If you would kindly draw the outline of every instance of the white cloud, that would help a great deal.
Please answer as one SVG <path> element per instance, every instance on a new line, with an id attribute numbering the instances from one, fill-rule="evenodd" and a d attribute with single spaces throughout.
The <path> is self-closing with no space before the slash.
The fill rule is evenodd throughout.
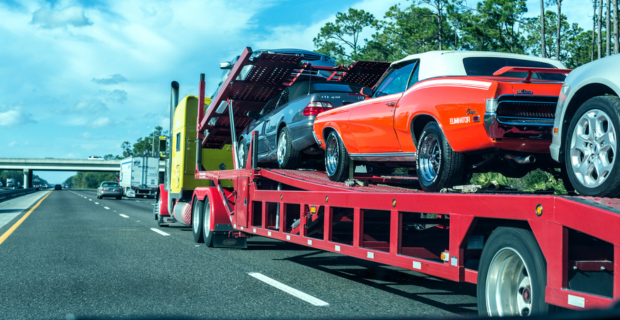
<path id="1" fill-rule="evenodd" d="M 69 112 L 87 114 L 93 114 L 103 112 L 109 110 L 104 102 L 97 98 L 93 98 L 91 99 L 85 99 L 80 101 L 74 105 L 74 107 L 69 109 Z"/>
<path id="2" fill-rule="evenodd" d="M 91 133 L 87 132 L 84 132 L 78 135 L 78 137 L 82 139 L 88 139 L 92 136 Z"/>
<path id="3" fill-rule="evenodd" d="M 0 112 L 0 126 L 6 126 L 10 127 L 23 125 L 29 123 L 35 123 L 35 122 L 32 116 L 29 112 L 23 110 L 19 107 L 15 107 L 5 112 Z"/>
<path id="4" fill-rule="evenodd" d="M 64 125 L 71 126 L 81 126 L 85 125 L 88 121 L 89 120 L 84 117 L 72 117 L 63 123 Z"/>
<path id="5" fill-rule="evenodd" d="M 41 8 L 34 12 L 32 16 L 31 24 L 37 25 L 45 29 L 64 28 L 68 27 L 70 25 L 76 27 L 80 27 L 92 25 L 92 22 L 85 16 L 84 9 L 76 6 L 60 9 Z"/>
<path id="6" fill-rule="evenodd" d="M 107 117 L 102 117 L 92 122 L 89 126 L 93 128 L 101 128 L 110 126 L 112 123 L 112 121 Z"/>
<path id="7" fill-rule="evenodd" d="M 121 104 L 127 101 L 127 97 L 128 95 L 126 91 L 117 89 L 113 91 L 107 96 L 108 101 L 110 101 Z"/>
<path id="8" fill-rule="evenodd" d="M 15 146 L 17 143 L 17 141 L 13 141 L 9 143 L 8 146 L 11 147 Z"/>
<path id="9" fill-rule="evenodd" d="M 168 129 L 170 126 L 170 118 L 168 117 L 160 119 L 159 127 L 160 125 L 163 129 L 164 130 L 168 130 Z"/>

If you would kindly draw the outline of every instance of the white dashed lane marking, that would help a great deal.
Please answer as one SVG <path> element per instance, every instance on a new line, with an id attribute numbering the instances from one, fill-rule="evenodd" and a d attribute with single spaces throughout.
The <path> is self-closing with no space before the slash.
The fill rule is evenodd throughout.
<path id="1" fill-rule="evenodd" d="M 122 214 L 120 214 L 118 215 L 124 218 L 129 218 L 129 216 Z"/>
<path id="2" fill-rule="evenodd" d="M 273 279 L 263 275 L 259 273 L 247 273 L 251 276 L 274 287 L 294 296 L 316 306 L 329 306 L 328 303 L 307 294 L 303 292 L 286 285 Z"/>
<path id="3" fill-rule="evenodd" d="M 157 233 L 158 233 L 163 236 L 167 236 L 171 235 L 167 233 L 155 228 L 151 228 L 151 230 Z M 138 220 L 137 222 L 139 222 Z"/>
<path id="4" fill-rule="evenodd" d="M 108 210 L 111 209 L 109 207 L 105 206 L 104 208 Z"/>

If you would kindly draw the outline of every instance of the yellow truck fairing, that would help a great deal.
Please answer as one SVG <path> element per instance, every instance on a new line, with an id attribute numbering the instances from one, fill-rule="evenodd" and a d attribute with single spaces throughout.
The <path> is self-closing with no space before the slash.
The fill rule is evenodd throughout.
<path id="1" fill-rule="evenodd" d="M 196 167 L 196 122 L 197 116 L 198 98 L 190 95 L 181 100 L 175 109 L 172 133 L 171 176 L 171 194 L 179 194 L 183 191 L 193 190 L 198 187 L 211 186 L 212 182 L 208 180 L 198 180 L 194 178 L 194 171 Z M 228 169 L 233 168 L 231 145 L 227 144 L 220 150 L 203 148 L 201 162 L 206 171 Z M 232 183 L 222 181 L 222 186 L 226 187 L 228 186 L 232 187 Z M 205 98 L 205 105 L 208 106 L 210 102 L 211 98 Z"/>

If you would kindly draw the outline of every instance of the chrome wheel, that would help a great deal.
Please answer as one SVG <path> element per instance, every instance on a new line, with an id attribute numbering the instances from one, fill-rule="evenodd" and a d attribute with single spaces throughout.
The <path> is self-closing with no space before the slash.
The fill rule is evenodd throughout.
<path id="1" fill-rule="evenodd" d="M 603 111 L 596 109 L 585 112 L 578 121 L 573 131 L 570 144 L 570 165 L 578 182 L 588 188 L 594 188 L 599 186 L 604 183 L 611 173 L 615 159 L 615 154 L 617 145 L 615 128 L 609 116 Z"/>
<path id="2" fill-rule="evenodd" d="M 525 316 L 530 315 L 532 308 L 532 295 L 533 289 L 528 270 L 520 254 L 513 248 L 506 247 L 497 252 L 491 261 L 487 275 L 486 284 L 486 301 L 487 311 L 489 316 L 503 316 L 518 315 Z"/>
<path id="3" fill-rule="evenodd" d="M 211 243 L 207 243 L 206 238 L 207 240 L 210 236 L 211 232 L 210 227 L 210 205 L 209 198 L 205 197 L 204 206 L 203 204 L 204 209 L 203 226 L 203 235 L 206 243 L 208 247 Z"/>
<path id="4" fill-rule="evenodd" d="M 199 212 L 197 203 L 195 203 L 193 204 L 192 215 L 192 226 L 194 233 L 198 233 L 199 232 L 200 224 L 200 212 Z M 198 201 L 196 198 L 194 201 Z"/>
<path id="5" fill-rule="evenodd" d="M 283 130 L 282 130 L 278 139 L 277 152 L 277 160 L 279 165 L 282 166 L 286 155 L 287 150 L 286 145 L 287 144 L 285 131 Z"/>
<path id="6" fill-rule="evenodd" d="M 339 148 L 337 138 L 335 134 L 333 134 L 328 137 L 328 141 L 326 143 L 325 157 L 325 161 L 326 169 L 328 176 L 332 176 L 336 174 L 337 169 L 340 155 L 339 152 Z"/>
<path id="7" fill-rule="evenodd" d="M 423 139 L 419 145 L 419 156 L 418 160 L 419 162 L 420 172 L 426 181 L 434 181 L 438 174 L 441 166 L 442 155 L 441 150 L 440 142 L 438 138 L 435 134 L 427 134 Z"/>
<path id="8" fill-rule="evenodd" d="M 242 140 L 237 144 L 238 152 L 237 152 L 239 159 L 239 167 L 241 168 L 245 168 L 245 163 L 247 159 L 245 144 L 243 140 Z"/>

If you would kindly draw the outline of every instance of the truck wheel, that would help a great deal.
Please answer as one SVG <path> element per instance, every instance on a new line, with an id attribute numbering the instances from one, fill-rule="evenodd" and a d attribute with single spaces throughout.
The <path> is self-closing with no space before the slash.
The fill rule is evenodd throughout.
<path id="1" fill-rule="evenodd" d="M 202 210 L 202 224 L 203 228 L 202 233 L 203 237 L 203 241 L 207 247 L 213 247 L 212 243 L 213 233 L 210 228 L 211 221 L 212 217 L 211 216 L 211 211 L 210 200 L 207 195 L 205 197 L 204 204 Z"/>
<path id="2" fill-rule="evenodd" d="M 567 132 L 565 144 L 565 164 L 568 177 L 575 190 L 581 195 L 587 196 L 616 197 L 620 192 L 620 161 L 616 161 L 618 130 L 620 126 L 620 98 L 608 96 L 599 96 L 588 100 L 578 108 Z"/>
<path id="3" fill-rule="evenodd" d="M 296 169 L 299 167 L 301 160 L 301 156 L 299 151 L 295 150 L 292 144 L 292 140 L 286 126 L 280 132 L 279 137 L 277 143 L 277 160 L 279 168 L 286 169 Z"/>
<path id="4" fill-rule="evenodd" d="M 477 302 L 479 315 L 486 316 L 519 316 L 547 314 L 550 310 L 550 306 L 545 303 L 546 275 L 546 261 L 531 231 L 517 228 L 501 227 L 494 230 L 484 245 L 480 261 L 477 282 Z"/>
<path id="5" fill-rule="evenodd" d="M 195 197 L 194 197 L 192 209 L 192 228 L 194 239 L 196 243 L 201 243 L 204 241 L 202 232 L 202 219 L 203 219 L 202 215 L 204 203 Z"/>
<path id="6" fill-rule="evenodd" d="M 331 131 L 326 139 L 325 162 L 326 173 L 329 179 L 333 181 L 342 182 L 348 178 L 349 170 L 349 164 L 350 158 L 342 140 L 335 131 Z"/>
<path id="7" fill-rule="evenodd" d="M 437 123 L 433 121 L 426 124 L 418 141 L 417 146 L 417 154 L 416 169 L 419 182 L 423 190 L 427 192 L 432 192 L 439 191 L 443 188 L 449 188 L 463 183 L 465 179 L 465 162 L 464 155 L 456 152 L 452 149 Z"/>
<path id="8" fill-rule="evenodd" d="M 169 227 L 169 225 L 164 222 L 164 217 L 160 215 L 158 217 L 158 226 L 161 227 Z"/>

